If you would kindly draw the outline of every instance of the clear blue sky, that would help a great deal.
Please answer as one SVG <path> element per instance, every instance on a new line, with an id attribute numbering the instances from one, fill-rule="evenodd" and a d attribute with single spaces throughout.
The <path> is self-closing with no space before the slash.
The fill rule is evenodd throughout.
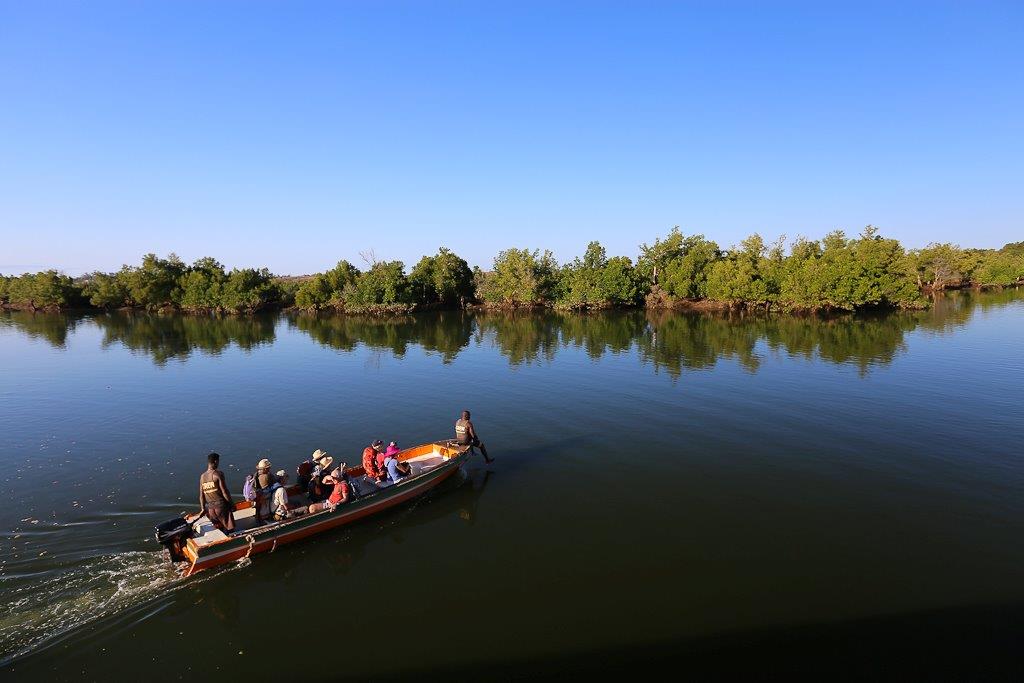
<path id="1" fill-rule="evenodd" d="M 600 239 L 612 253 L 636 256 L 637 245 L 678 226 L 730 245 L 750 233 L 820 236 L 837 226 L 853 233 L 869 222 L 912 247 L 939 240 L 989 248 L 1024 238 L 1024 2 L 747 3 L 304 2 L 0 2 L 0 272 L 55 266 L 73 274 L 137 262 L 146 251 L 176 252 L 188 261 L 211 254 L 229 266 L 264 265 L 279 273 L 312 273 L 372 247 L 379 258 L 413 261 L 444 244 L 480 266 L 507 246 L 550 247 L 561 261 L 580 254 L 590 239 Z"/>

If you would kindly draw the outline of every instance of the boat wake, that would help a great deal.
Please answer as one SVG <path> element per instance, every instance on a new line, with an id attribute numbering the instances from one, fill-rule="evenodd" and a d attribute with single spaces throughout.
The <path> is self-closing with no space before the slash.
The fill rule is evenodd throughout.
<path id="1" fill-rule="evenodd" d="M 0 613 L 0 665 L 53 643 L 68 633 L 105 617 L 144 605 L 148 602 L 167 595 L 186 583 L 179 573 L 168 561 L 163 551 L 131 551 L 92 557 L 74 565 L 28 575 L 0 577 L 0 585 L 4 598 Z M 231 563 L 225 569 L 241 568 L 241 564 Z M 212 572 L 209 578 L 222 572 Z"/>

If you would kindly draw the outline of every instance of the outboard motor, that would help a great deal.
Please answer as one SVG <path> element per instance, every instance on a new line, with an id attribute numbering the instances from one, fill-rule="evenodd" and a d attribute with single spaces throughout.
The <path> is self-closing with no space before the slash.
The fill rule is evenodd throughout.
<path id="1" fill-rule="evenodd" d="M 154 527 L 156 540 L 168 550 L 172 561 L 176 562 L 187 560 L 182 551 L 182 547 L 187 539 L 192 536 L 192 525 L 181 516 Z"/>

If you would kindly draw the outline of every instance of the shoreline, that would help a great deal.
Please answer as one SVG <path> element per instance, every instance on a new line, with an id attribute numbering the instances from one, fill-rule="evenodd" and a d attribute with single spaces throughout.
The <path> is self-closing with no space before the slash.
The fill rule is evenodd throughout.
<path id="1" fill-rule="evenodd" d="M 537 303 L 494 303 L 478 302 L 461 305 L 445 305 L 436 303 L 369 307 L 350 311 L 340 307 L 309 309 L 291 305 L 269 304 L 255 309 L 234 311 L 215 308 L 184 308 L 173 306 L 151 308 L 140 306 L 127 306 L 108 308 L 87 305 L 59 305 L 35 306 L 0 302 L 0 311 L 31 313 L 112 313 L 207 317 L 246 317 L 265 313 L 292 314 L 302 316 L 326 317 L 339 316 L 389 318 L 428 312 L 447 311 L 460 311 L 478 313 L 563 313 L 586 314 L 608 311 L 640 311 L 725 314 L 735 313 L 778 314 L 801 316 L 823 316 L 871 314 L 927 309 L 930 305 L 926 298 L 918 306 L 875 305 L 849 309 L 831 306 L 814 307 L 789 307 L 779 304 L 740 301 L 733 302 L 704 299 L 679 299 L 651 294 L 644 303 L 632 305 L 604 303 L 589 305 L 565 306 L 553 302 Z M 971 290 L 981 292 L 1021 288 L 1024 284 L 1024 280 L 1008 285 L 980 285 L 968 284 L 937 289 L 922 288 L 921 297 L 931 297 L 948 292 Z"/>

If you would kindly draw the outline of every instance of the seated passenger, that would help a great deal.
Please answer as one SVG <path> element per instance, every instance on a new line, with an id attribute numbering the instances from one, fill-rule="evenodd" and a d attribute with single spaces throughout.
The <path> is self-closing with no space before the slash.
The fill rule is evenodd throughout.
<path id="1" fill-rule="evenodd" d="M 277 483 L 273 488 L 273 520 L 279 521 L 305 514 L 306 507 L 289 508 L 289 499 L 287 490 L 288 482 L 288 475 L 284 470 L 280 470 L 276 473 L 277 479 Z"/>
<path id="2" fill-rule="evenodd" d="M 393 482 L 397 483 L 402 479 L 411 474 L 411 467 L 408 463 L 400 462 L 397 456 L 397 447 L 395 452 L 391 453 L 385 458 L 384 465 L 389 477 Z"/>
<path id="3" fill-rule="evenodd" d="M 297 484 L 302 492 L 306 492 L 308 489 L 309 483 L 311 479 L 314 467 L 312 460 L 305 460 L 297 466 Z"/>
<path id="4" fill-rule="evenodd" d="M 384 468 L 384 461 L 387 457 L 398 454 L 400 450 L 396 443 L 392 440 L 384 452 L 377 455 L 378 469 L 383 470 Z"/>
<path id="5" fill-rule="evenodd" d="M 309 512 L 314 513 L 333 508 L 348 501 L 350 496 L 350 488 L 343 470 L 347 467 L 343 462 L 340 467 L 331 472 L 332 473 L 324 478 L 323 483 L 332 487 L 330 495 L 326 501 L 310 505 Z"/>
<path id="6" fill-rule="evenodd" d="M 333 461 L 333 459 L 327 452 L 317 448 L 312 455 L 312 462 L 313 466 L 312 473 L 313 475 L 324 476 L 330 471 L 330 466 Z"/>
<path id="7" fill-rule="evenodd" d="M 328 497 L 330 490 L 330 486 L 325 486 L 323 480 L 329 470 L 330 465 L 333 463 L 333 457 L 318 449 L 313 455 L 313 461 L 315 465 L 310 477 L 306 491 L 311 502 L 316 503 L 322 502 Z"/>
<path id="8" fill-rule="evenodd" d="M 364 449 L 362 456 L 362 465 L 365 475 L 376 482 L 382 481 L 385 475 L 384 470 L 376 464 L 376 455 L 384 450 L 383 443 L 380 439 L 373 441 L 372 445 Z"/>

